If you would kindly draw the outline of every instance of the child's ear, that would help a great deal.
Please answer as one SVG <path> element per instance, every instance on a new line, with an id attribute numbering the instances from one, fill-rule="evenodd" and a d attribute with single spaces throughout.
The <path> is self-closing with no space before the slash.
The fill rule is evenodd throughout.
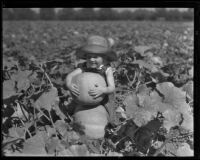
<path id="1" fill-rule="evenodd" d="M 113 38 L 109 37 L 108 40 L 111 48 L 115 43 L 115 42 Z"/>

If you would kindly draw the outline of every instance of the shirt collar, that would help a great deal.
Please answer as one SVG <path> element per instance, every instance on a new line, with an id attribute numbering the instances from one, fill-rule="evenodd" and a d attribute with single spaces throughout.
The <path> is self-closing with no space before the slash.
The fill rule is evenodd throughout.
<path id="1" fill-rule="evenodd" d="M 101 68 L 105 65 L 101 65 L 97 68 L 99 69 L 103 69 Z"/>

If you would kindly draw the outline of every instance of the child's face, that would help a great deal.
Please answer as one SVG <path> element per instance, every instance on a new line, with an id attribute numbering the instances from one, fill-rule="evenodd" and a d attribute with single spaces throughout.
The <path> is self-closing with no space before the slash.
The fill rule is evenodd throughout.
<path id="1" fill-rule="evenodd" d="M 102 56 L 94 54 L 87 54 L 86 58 L 87 62 L 87 63 L 89 66 L 89 67 L 93 68 L 97 68 L 101 65 L 103 64 L 104 60 Z"/>

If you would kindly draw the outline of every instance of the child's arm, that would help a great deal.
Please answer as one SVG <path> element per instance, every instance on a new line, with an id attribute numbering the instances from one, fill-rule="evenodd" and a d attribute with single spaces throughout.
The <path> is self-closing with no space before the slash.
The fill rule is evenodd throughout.
<path id="1" fill-rule="evenodd" d="M 66 80 L 66 85 L 69 90 L 72 91 L 72 94 L 76 95 L 80 94 L 79 93 L 77 86 L 75 84 L 71 84 L 73 83 L 71 82 L 73 77 L 83 72 L 82 71 L 80 68 L 78 68 L 76 69 L 67 75 Z"/>
<path id="2" fill-rule="evenodd" d="M 93 98 L 97 98 L 104 94 L 109 94 L 115 91 L 115 86 L 114 79 L 113 75 L 112 68 L 109 68 L 106 73 L 106 78 L 108 85 L 109 86 L 105 87 L 99 86 L 94 89 L 92 89 L 89 91 L 89 95 L 93 96 Z"/>
<path id="3" fill-rule="evenodd" d="M 114 92 L 115 90 L 115 84 L 114 79 L 113 72 L 111 67 L 110 66 L 106 72 L 106 78 L 108 86 L 107 87 L 105 90 L 104 94 L 109 94 Z"/>

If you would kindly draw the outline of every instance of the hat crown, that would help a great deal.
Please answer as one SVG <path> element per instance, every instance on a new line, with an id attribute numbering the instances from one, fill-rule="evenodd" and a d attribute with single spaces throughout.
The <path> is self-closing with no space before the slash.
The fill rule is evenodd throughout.
<path id="1" fill-rule="evenodd" d="M 84 45 L 78 49 L 80 51 L 76 53 L 79 57 L 80 58 L 85 58 L 87 54 L 96 54 L 100 55 L 99 54 L 103 55 L 109 59 L 111 61 L 113 61 L 117 59 L 117 55 L 116 54 L 112 49 L 112 45 L 109 40 L 110 39 L 107 39 L 101 36 L 95 35 L 91 35 L 93 36 L 88 37 Z"/>
<path id="2" fill-rule="evenodd" d="M 88 38 L 87 45 L 95 45 L 104 47 L 108 49 L 109 48 L 109 44 L 108 39 L 107 41 L 104 37 L 98 36 L 91 36 Z"/>

